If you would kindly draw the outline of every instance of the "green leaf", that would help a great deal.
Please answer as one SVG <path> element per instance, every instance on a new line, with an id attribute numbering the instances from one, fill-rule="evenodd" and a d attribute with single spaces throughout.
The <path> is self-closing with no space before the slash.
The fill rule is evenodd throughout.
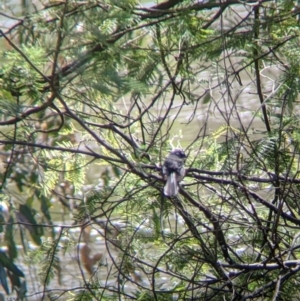
<path id="1" fill-rule="evenodd" d="M 7 222 L 5 234 L 5 241 L 8 248 L 8 253 L 10 258 L 12 259 L 16 258 L 18 254 L 17 249 L 14 238 L 14 227 L 13 222 L 14 224 L 14 220 L 11 215 L 8 220 Z"/>
<path id="2" fill-rule="evenodd" d="M 33 210 L 26 205 L 24 205 L 20 204 L 19 208 L 19 212 L 16 212 L 16 215 L 19 221 L 24 223 L 24 225 L 29 231 L 31 236 L 35 242 L 36 244 L 40 245 L 41 243 L 41 237 L 43 234 L 43 227 L 39 226 L 35 220 Z"/>
<path id="3" fill-rule="evenodd" d="M 24 277 L 24 275 L 22 271 L 13 263 L 11 259 L 7 257 L 7 255 L 2 251 L 0 251 L 0 262 L 3 266 L 4 267 L 15 275 L 19 277 Z"/>
<path id="4" fill-rule="evenodd" d="M 9 295 L 9 290 L 7 282 L 6 272 L 4 268 L 3 263 L 2 265 L 0 261 L 0 282 L 2 285 L 7 295 L 8 293 Z M 0 259 L 1 261 L 1 256 Z"/>

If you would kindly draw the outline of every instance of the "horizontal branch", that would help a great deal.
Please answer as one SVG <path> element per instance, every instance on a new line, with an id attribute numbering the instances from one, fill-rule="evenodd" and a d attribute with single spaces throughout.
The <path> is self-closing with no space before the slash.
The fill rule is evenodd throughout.
<path id="1" fill-rule="evenodd" d="M 246 187 L 235 181 L 226 179 L 209 177 L 208 176 L 204 176 L 194 175 L 194 177 L 200 180 L 209 181 L 207 182 L 217 183 L 221 185 L 230 185 L 235 187 L 246 194 L 247 194 L 260 203 L 277 214 L 291 222 L 297 225 L 300 225 L 300 220 L 296 218 L 295 218 L 287 213 L 283 212 L 276 207 L 276 206 L 269 202 L 264 199 L 254 192 L 250 190 Z"/>
<path id="2" fill-rule="evenodd" d="M 32 108 L 20 114 L 20 115 L 5 121 L 1 121 L 0 124 L 1 125 L 10 125 L 15 124 L 21 121 L 31 115 L 42 111 L 49 107 L 53 103 L 54 97 L 51 97 L 48 101 L 41 105 L 42 106 Z"/>
<path id="3" fill-rule="evenodd" d="M 228 0 L 224 2 L 220 1 L 202 1 L 194 4 L 190 6 L 183 6 L 176 8 L 172 8 L 177 4 L 183 1 L 168 1 L 148 8 L 142 7 L 137 9 L 140 11 L 148 12 L 141 15 L 141 19 L 145 19 L 156 18 L 163 16 L 167 14 L 172 14 L 189 11 L 196 11 L 209 10 L 217 8 L 221 8 L 223 9 L 229 6 L 236 5 L 242 5 L 241 0 Z M 249 0 L 246 5 L 251 6 L 260 5 L 265 2 L 270 2 L 270 0 L 263 0 L 259 1 L 255 0 Z"/>
<path id="4" fill-rule="evenodd" d="M 269 264 L 263 263 L 239 264 L 237 263 L 231 264 L 223 263 L 220 265 L 224 268 L 228 268 L 242 270 L 246 270 L 250 271 L 257 270 L 272 270 L 286 268 L 294 268 L 298 266 L 300 266 L 300 260 L 286 260 L 288 261 L 283 261 L 281 264 L 277 263 L 267 263 Z M 230 277 L 234 276 L 235 274 L 234 272 L 230 272 Z"/>
<path id="5" fill-rule="evenodd" d="M 279 283 L 278 282 L 282 285 L 285 281 L 287 281 L 290 277 L 294 275 L 300 271 L 300 267 L 298 264 L 295 268 L 291 268 L 287 270 L 285 274 L 281 275 L 278 275 L 277 278 L 270 281 L 264 285 L 257 289 L 253 292 L 245 295 L 241 298 L 238 300 L 244 301 L 248 299 L 252 300 L 257 298 L 258 297 L 265 296 L 268 291 L 273 291 L 275 286 Z"/>
<path id="6" fill-rule="evenodd" d="M 278 176 L 274 173 L 268 173 L 269 178 L 255 177 L 251 177 L 243 175 L 239 172 L 227 171 L 216 171 L 202 170 L 194 168 L 189 168 L 188 171 L 189 173 L 193 173 L 192 176 L 198 179 L 204 179 L 201 175 L 197 175 L 200 174 L 205 174 L 215 176 L 226 177 L 231 177 L 235 176 L 246 181 L 248 181 L 260 183 L 271 183 L 278 180 L 287 183 L 300 184 L 300 180 L 298 179 L 287 177 L 282 176 Z M 222 184 L 224 180 L 221 178 L 222 179 L 218 179 L 218 182 L 222 182 Z M 214 178 L 210 178 L 215 180 L 217 179 Z M 205 178 L 207 180 L 209 181 L 209 179 Z"/>
<path id="7" fill-rule="evenodd" d="M 77 149 L 66 148 L 53 146 L 46 145 L 33 143 L 26 141 L 16 141 L 4 140 L 0 140 L 0 144 L 7 145 L 21 145 L 29 147 L 33 147 L 43 149 L 53 150 L 58 151 L 85 155 L 93 157 L 97 159 L 101 159 L 106 161 L 108 162 L 125 163 L 119 159 L 106 156 L 91 151 L 89 152 Z"/>

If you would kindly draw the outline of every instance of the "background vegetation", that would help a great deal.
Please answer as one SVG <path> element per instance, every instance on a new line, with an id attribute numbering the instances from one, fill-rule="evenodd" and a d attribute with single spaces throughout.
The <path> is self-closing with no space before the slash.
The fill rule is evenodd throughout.
<path id="1" fill-rule="evenodd" d="M 1 220 L 0 281 L 5 295 L 12 294 L 23 300 L 298 300 L 300 275 L 300 209 L 299 144 L 300 140 L 298 96 L 300 88 L 299 18 L 300 6 L 294 1 L 191 1 L 170 0 L 142 5 L 136 0 L 79 1 L 26 1 L 21 5 L 3 1 L 2 9 L 0 91 L 0 122 Z M 177 198 L 167 198 L 162 193 L 164 184 L 160 167 L 165 157 L 173 147 L 182 147 L 188 155 L 187 173 Z"/>

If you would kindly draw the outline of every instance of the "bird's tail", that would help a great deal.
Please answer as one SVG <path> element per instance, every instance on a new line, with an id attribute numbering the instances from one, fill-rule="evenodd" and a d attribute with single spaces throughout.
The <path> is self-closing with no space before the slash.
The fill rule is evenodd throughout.
<path id="1" fill-rule="evenodd" d="M 173 172 L 168 176 L 167 181 L 164 187 L 164 195 L 172 197 L 172 196 L 176 196 L 178 194 L 179 188 L 176 177 L 176 173 Z"/>

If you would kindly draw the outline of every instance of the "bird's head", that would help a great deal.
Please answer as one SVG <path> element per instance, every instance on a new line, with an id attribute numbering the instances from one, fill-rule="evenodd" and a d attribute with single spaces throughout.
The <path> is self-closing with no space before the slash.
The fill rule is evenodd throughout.
<path id="1" fill-rule="evenodd" d="M 175 149 L 171 151 L 171 154 L 176 156 L 182 159 L 188 158 L 187 157 L 183 150 L 181 149 Z"/>

